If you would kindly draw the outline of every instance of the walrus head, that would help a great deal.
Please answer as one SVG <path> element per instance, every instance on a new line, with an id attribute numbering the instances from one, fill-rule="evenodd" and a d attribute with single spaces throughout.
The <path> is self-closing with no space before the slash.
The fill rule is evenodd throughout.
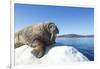
<path id="1" fill-rule="evenodd" d="M 51 34 L 50 39 L 51 44 L 56 42 L 55 41 L 56 36 L 59 32 L 58 28 L 53 22 L 49 22 L 47 25 L 47 29 L 50 34 Z"/>
<path id="2" fill-rule="evenodd" d="M 51 33 L 55 34 L 58 34 L 59 32 L 59 31 L 56 25 L 52 22 L 48 23 L 48 28 L 50 33 L 53 34 Z"/>

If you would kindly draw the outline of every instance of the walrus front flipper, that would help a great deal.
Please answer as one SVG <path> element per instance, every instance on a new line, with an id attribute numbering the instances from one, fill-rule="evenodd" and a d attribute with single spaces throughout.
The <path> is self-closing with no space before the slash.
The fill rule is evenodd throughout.
<path id="1" fill-rule="evenodd" d="M 31 52 L 36 58 L 40 58 L 44 55 L 45 51 L 45 47 L 43 42 L 39 40 L 34 40 L 33 44 L 30 46 L 34 48 Z"/>

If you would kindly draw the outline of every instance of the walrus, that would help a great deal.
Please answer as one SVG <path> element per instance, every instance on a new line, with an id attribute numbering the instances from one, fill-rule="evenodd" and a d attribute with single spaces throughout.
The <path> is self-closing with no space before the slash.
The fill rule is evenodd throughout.
<path id="1" fill-rule="evenodd" d="M 14 36 L 14 47 L 17 48 L 24 45 L 27 45 L 34 48 L 35 49 L 31 52 L 38 58 L 40 58 L 44 55 L 45 51 L 45 47 L 49 45 L 51 45 L 55 43 L 56 36 L 59 32 L 58 27 L 54 24 L 56 23 L 50 22 L 45 23 L 37 24 L 26 27 L 23 29 L 19 31 L 14 34 L 15 38 Z"/>

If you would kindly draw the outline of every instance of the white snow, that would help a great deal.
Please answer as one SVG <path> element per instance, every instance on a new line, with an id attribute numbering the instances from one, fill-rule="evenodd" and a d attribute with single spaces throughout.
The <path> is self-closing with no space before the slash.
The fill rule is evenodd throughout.
<path id="1" fill-rule="evenodd" d="M 23 46 L 15 49 L 15 65 L 25 65 L 34 64 L 32 65 L 39 64 L 65 64 L 69 63 L 78 62 L 89 61 L 87 57 L 86 57 L 81 53 L 73 47 L 69 46 L 56 46 L 52 47 L 50 46 L 45 50 L 47 50 L 45 55 L 41 58 L 40 59 L 36 58 L 34 57 L 36 56 L 32 56 L 34 55 L 30 52 L 34 49 L 26 45 Z"/>

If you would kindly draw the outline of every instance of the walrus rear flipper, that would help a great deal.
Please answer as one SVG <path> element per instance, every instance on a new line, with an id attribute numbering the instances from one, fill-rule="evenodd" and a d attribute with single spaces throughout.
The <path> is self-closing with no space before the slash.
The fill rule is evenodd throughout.
<path id="1" fill-rule="evenodd" d="M 14 48 L 17 48 L 24 45 L 25 44 L 19 43 L 15 43 L 14 46 Z"/>

